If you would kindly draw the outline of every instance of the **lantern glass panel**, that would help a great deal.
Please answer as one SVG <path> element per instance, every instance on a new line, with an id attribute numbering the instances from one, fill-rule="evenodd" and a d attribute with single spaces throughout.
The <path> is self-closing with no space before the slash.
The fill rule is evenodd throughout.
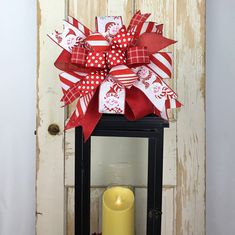
<path id="1" fill-rule="evenodd" d="M 147 190 L 148 168 L 148 139 L 146 138 L 111 137 L 91 137 L 91 196 L 90 201 L 91 205 L 90 224 L 91 233 L 101 233 L 102 229 L 102 196 L 107 187 L 111 187 L 116 185 L 128 187 L 132 190 L 135 196 L 135 235 L 146 235 L 147 203 Z"/>

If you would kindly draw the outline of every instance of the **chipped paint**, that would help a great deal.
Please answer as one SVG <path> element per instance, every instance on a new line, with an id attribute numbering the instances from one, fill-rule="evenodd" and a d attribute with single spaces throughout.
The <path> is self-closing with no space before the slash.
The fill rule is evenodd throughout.
<path id="1" fill-rule="evenodd" d="M 57 74 L 56 70 L 51 65 L 49 68 L 49 64 L 53 65 L 52 58 L 55 58 L 59 50 L 50 43 L 46 35 L 50 31 L 54 30 L 56 20 L 63 19 L 64 17 L 64 12 L 59 10 L 64 8 L 64 0 L 37 0 L 37 22 L 38 26 L 37 33 L 37 118 L 36 123 L 37 127 L 36 144 L 36 152 L 37 156 L 36 161 L 36 217 L 36 235 L 47 234 L 51 234 L 62 235 L 64 224 L 64 211 L 62 210 L 64 203 L 64 184 L 63 186 L 64 176 L 63 172 L 64 170 L 64 149 L 63 144 L 64 138 L 63 133 L 52 137 L 48 132 L 48 126 L 53 123 L 57 123 L 61 129 L 63 129 L 64 119 L 64 111 L 58 105 L 54 105 L 51 109 L 51 104 L 57 104 L 56 103 L 60 96 L 58 82 L 54 79 Z M 57 11 L 53 11 L 55 5 L 58 7 Z M 53 193 L 57 196 L 53 196 L 53 200 L 51 200 Z M 53 225 L 57 223 L 57 227 Z"/>
<path id="2" fill-rule="evenodd" d="M 205 235 L 205 122 L 204 118 L 205 76 L 205 0 L 194 1 L 190 0 L 93 0 L 86 1 L 68 0 L 66 5 L 60 0 L 55 1 L 38 0 L 38 39 L 37 78 L 38 95 L 37 112 L 37 177 L 40 170 L 40 179 L 36 180 L 41 184 L 40 193 L 44 196 L 37 199 L 37 206 L 40 205 L 40 213 L 43 213 L 44 220 L 40 218 L 40 223 L 37 227 L 38 235 L 43 235 L 43 228 L 49 227 L 51 235 L 63 235 L 63 230 L 59 231 L 53 224 L 59 224 L 62 228 L 61 216 L 65 207 L 66 209 L 67 226 L 63 228 L 69 235 L 73 234 L 73 195 L 70 191 L 66 200 L 61 197 L 57 205 L 50 202 L 50 198 L 46 196 L 46 189 L 41 187 L 49 175 L 51 181 L 55 180 L 54 187 L 63 194 L 63 182 L 68 186 L 73 186 L 74 154 L 74 132 L 66 133 L 65 141 L 61 143 L 64 135 L 57 136 L 54 146 L 50 144 L 50 153 L 57 151 L 56 158 L 44 155 L 47 143 L 53 143 L 53 138 L 44 133 L 45 122 L 54 122 L 54 111 L 49 111 L 41 104 L 46 105 L 45 97 L 59 97 L 55 82 L 45 87 L 39 80 L 41 70 L 45 77 L 45 68 L 49 67 L 42 62 L 40 66 L 40 60 L 44 60 L 43 53 L 47 42 L 41 37 L 42 46 L 39 35 L 46 34 L 45 26 L 56 18 L 61 18 L 61 11 L 77 17 L 88 26 L 94 27 L 94 15 L 105 15 L 110 12 L 114 15 L 124 15 L 125 19 L 129 20 L 132 12 L 139 8 L 144 12 L 150 11 L 154 13 L 152 18 L 165 25 L 165 35 L 174 38 L 179 42 L 174 46 L 175 56 L 175 77 L 170 84 L 177 90 L 180 100 L 184 103 L 184 107 L 171 115 L 172 120 L 170 132 L 166 132 L 165 143 L 170 143 L 165 146 L 165 157 L 171 157 L 171 165 L 165 167 L 169 182 L 164 187 L 169 194 L 166 198 L 167 204 L 163 228 L 167 235 Z M 59 4 L 57 14 L 50 10 L 54 4 Z M 53 178 L 56 174 L 60 177 L 60 181 Z M 70 105 L 69 114 L 75 105 Z M 173 228 L 168 230 L 169 224 L 173 224 Z M 53 208 L 57 211 L 56 215 L 52 213 Z M 63 160 L 65 160 L 65 170 L 63 166 Z M 42 139 L 46 137 L 46 144 Z M 41 91 L 39 95 L 39 84 Z M 93 209 L 97 208 L 95 204 Z M 65 178 L 62 179 L 63 173 Z"/>
<path id="3" fill-rule="evenodd" d="M 39 29 L 41 25 L 41 13 L 40 4 L 39 0 L 37 0 L 37 83 L 36 81 L 37 98 L 36 111 L 37 109 L 36 120 L 36 182 L 38 178 L 38 172 L 40 165 L 40 151 L 38 135 L 38 131 L 41 120 L 39 106 L 39 101 L 38 86 L 39 70 L 40 52 L 40 44 Z M 37 184 L 35 185 L 36 203 L 36 211 L 35 216 L 36 214 L 36 220 L 38 219 L 38 215 L 39 215 L 38 211 L 38 207 L 37 190 Z M 39 214 L 42 215 L 42 213 Z"/>
<path id="4" fill-rule="evenodd" d="M 41 121 L 41 118 L 39 106 L 39 95 L 38 91 L 39 87 L 38 83 L 39 73 L 40 54 L 40 42 L 39 31 L 41 24 L 41 13 L 40 4 L 39 0 L 37 2 L 37 89 L 37 107 L 36 124 L 36 129 L 37 127 L 36 134 L 37 132 L 36 138 L 37 142 L 36 140 L 37 146 L 36 144 L 37 164 L 37 170 L 38 172 L 39 164 L 39 160 L 40 150 L 38 142 L 38 129 L 40 125 Z"/>
<path id="5" fill-rule="evenodd" d="M 205 233 L 205 1 L 177 0 L 177 7 L 176 30 L 179 36 L 178 41 L 179 41 L 176 52 L 177 54 L 177 85 L 179 97 L 183 98 L 184 107 L 177 112 L 177 173 L 176 202 L 176 235 L 204 235 Z"/>

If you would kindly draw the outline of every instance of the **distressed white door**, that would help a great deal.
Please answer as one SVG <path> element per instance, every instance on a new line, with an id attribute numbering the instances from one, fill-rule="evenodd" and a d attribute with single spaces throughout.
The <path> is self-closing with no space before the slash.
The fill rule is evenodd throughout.
<path id="1" fill-rule="evenodd" d="M 204 42 L 205 38 L 205 0 L 194 1 L 190 0 L 71 0 L 38 0 L 38 72 L 37 101 L 37 198 L 36 213 L 37 217 L 36 230 L 37 235 L 73 235 L 74 175 L 74 130 L 63 133 L 64 123 L 71 111 L 72 106 L 67 110 L 62 109 L 59 101 L 62 94 L 57 77 L 58 72 L 52 64 L 61 50 L 47 38 L 46 34 L 61 27 L 61 21 L 67 14 L 78 18 L 88 26 L 94 29 L 94 16 L 99 15 L 122 15 L 125 23 L 129 21 L 135 10 L 140 9 L 144 12 L 152 12 L 151 19 L 160 23 L 164 23 L 164 32 L 167 37 L 177 40 L 178 44 L 168 49 L 174 52 L 174 77 L 169 83 L 177 92 L 184 105 L 181 109 L 170 113 L 170 128 L 165 131 L 164 162 L 163 215 L 162 228 L 162 235 L 205 235 L 205 112 L 204 107 L 205 85 Z M 92 232 L 99 232 L 100 224 L 98 217 L 100 210 L 100 195 L 106 184 L 112 183 L 112 179 L 133 185 L 135 189 L 137 216 L 137 235 L 145 235 L 145 214 L 141 212 L 146 210 L 146 199 L 147 141 L 143 139 L 131 139 L 103 138 L 92 138 L 92 182 L 91 205 L 92 215 L 91 226 Z M 52 123 L 59 126 L 60 130 L 58 134 L 52 135 L 48 132 L 48 128 Z"/>

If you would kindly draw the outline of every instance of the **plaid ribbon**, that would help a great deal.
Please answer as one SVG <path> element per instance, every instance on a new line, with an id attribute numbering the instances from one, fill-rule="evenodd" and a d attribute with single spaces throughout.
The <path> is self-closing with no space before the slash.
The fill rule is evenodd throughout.
<path id="1" fill-rule="evenodd" d="M 86 61 L 87 50 L 84 48 L 77 46 L 73 47 L 72 50 L 71 63 L 82 65 L 84 65 Z"/>
<path id="2" fill-rule="evenodd" d="M 151 14 L 150 13 L 142 14 L 141 15 L 141 11 L 137 11 L 133 17 L 132 18 L 128 27 L 128 31 L 135 31 L 138 26 L 139 25 L 144 23 L 148 18 Z"/>
<path id="3" fill-rule="evenodd" d="M 124 64 L 130 65 L 143 63 L 141 64 L 148 64 L 150 61 L 148 53 L 147 48 L 143 47 L 132 47 L 128 48 L 127 53 L 119 49 L 120 50 L 112 50 L 105 52 L 90 52 L 88 53 L 86 49 L 78 47 L 74 47 L 72 51 L 72 55 L 71 60 L 72 63 L 76 63 L 91 68 L 103 69 L 107 67 L 111 69 L 113 67 Z"/>
<path id="4" fill-rule="evenodd" d="M 128 49 L 127 54 L 127 63 L 128 65 L 135 64 L 148 64 L 150 61 L 147 49 L 146 47 L 132 47 Z"/>
<path id="5" fill-rule="evenodd" d="M 65 103 L 63 104 L 66 105 L 70 104 L 79 97 L 80 97 L 80 91 L 78 87 L 78 84 L 76 84 L 68 90 L 62 98 L 61 101 Z"/>

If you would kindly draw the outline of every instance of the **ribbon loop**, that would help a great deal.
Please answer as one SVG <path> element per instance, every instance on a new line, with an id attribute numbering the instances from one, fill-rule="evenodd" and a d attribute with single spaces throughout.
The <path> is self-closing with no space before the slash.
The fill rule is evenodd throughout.
<path id="1" fill-rule="evenodd" d="M 102 69 L 105 69 L 107 67 L 106 64 L 106 56 L 104 52 L 89 52 L 86 58 L 86 67 Z"/>
<path id="2" fill-rule="evenodd" d="M 112 42 L 112 49 L 117 49 L 126 50 L 132 42 L 134 38 L 134 32 L 127 32 L 126 28 L 124 25 L 119 31 L 114 38 Z"/>
<path id="3" fill-rule="evenodd" d="M 87 50 L 86 49 L 79 46 L 76 46 L 72 48 L 71 63 L 82 65 L 85 65 L 86 61 Z"/>
<path id="4" fill-rule="evenodd" d="M 126 87 L 127 88 L 131 88 L 134 83 L 138 78 L 137 74 L 134 72 L 129 68 L 125 65 L 119 65 L 114 67 L 110 70 L 109 74 L 113 77 L 115 81 L 121 85 Z"/>
<path id="5" fill-rule="evenodd" d="M 106 51 L 110 49 L 110 45 L 106 38 L 101 34 L 99 33 L 95 33 L 90 35 L 85 39 L 85 42 L 88 48 L 92 51 L 100 52 L 101 51 Z"/>
<path id="6" fill-rule="evenodd" d="M 109 68 L 116 67 L 114 66 L 126 64 L 126 53 L 120 50 L 111 50 L 107 52 L 106 57 L 106 61 Z"/>
<path id="7" fill-rule="evenodd" d="M 146 47 L 130 47 L 127 51 L 127 65 L 144 64 L 148 64 L 150 61 L 147 49 Z"/>

